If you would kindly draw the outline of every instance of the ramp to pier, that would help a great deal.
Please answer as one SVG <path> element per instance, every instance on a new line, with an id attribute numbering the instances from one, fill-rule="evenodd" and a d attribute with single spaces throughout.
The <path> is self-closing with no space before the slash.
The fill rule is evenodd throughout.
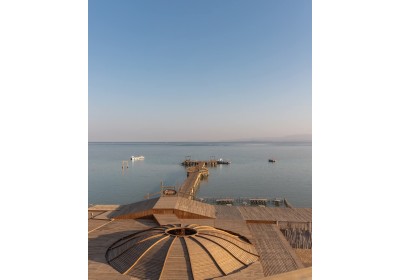
<path id="1" fill-rule="evenodd" d="M 264 223 L 248 223 L 247 225 L 252 233 L 253 237 L 250 241 L 255 245 L 256 249 L 259 254 L 261 263 L 265 276 L 273 275 L 287 272 L 299 269 L 304 267 L 301 261 L 280 232 L 276 225 Z"/>

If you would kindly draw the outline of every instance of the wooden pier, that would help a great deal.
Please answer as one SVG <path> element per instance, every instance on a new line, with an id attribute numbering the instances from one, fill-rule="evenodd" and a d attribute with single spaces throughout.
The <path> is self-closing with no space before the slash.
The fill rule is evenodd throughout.
<path id="1" fill-rule="evenodd" d="M 187 178 L 179 189 L 178 194 L 180 196 L 193 200 L 200 184 L 200 181 L 204 178 L 208 177 L 209 173 L 209 172 L 206 166 L 207 166 L 207 162 L 203 161 L 198 161 L 200 162 L 196 162 L 196 164 L 192 164 L 192 162 L 188 162 L 189 166 L 186 170 L 187 172 Z M 210 162 L 208 162 L 208 163 L 211 167 Z"/>
<path id="2" fill-rule="evenodd" d="M 183 162 L 180 164 L 186 167 L 197 166 L 204 164 L 207 167 L 216 167 L 218 163 L 217 164 L 217 160 L 215 160 L 215 157 L 211 157 L 209 161 L 205 161 L 191 160 L 191 159 L 188 155 Z"/>
<path id="3" fill-rule="evenodd" d="M 179 186 L 164 186 L 161 181 L 160 191 L 155 193 L 149 193 L 145 196 L 146 200 L 156 196 L 168 197 L 172 197 L 177 196 L 187 198 L 191 200 L 195 200 L 195 195 L 199 187 L 201 180 L 208 177 L 209 173 L 207 166 L 215 167 L 217 165 L 216 161 L 192 161 L 187 159 L 181 164 L 186 167 L 187 179 Z"/>
<path id="4" fill-rule="evenodd" d="M 274 199 L 262 198 L 196 198 L 196 193 L 199 188 L 201 180 L 209 176 L 209 171 L 207 167 L 216 167 L 218 163 L 214 156 L 208 161 L 204 161 L 192 160 L 187 156 L 185 160 L 180 164 L 186 167 L 187 179 L 179 186 L 164 186 L 161 181 L 161 185 L 160 192 L 145 195 L 146 199 L 160 195 L 166 197 L 172 197 L 177 196 L 186 198 L 192 200 L 196 200 L 211 204 L 232 206 L 233 205 L 246 205 L 253 206 L 276 207 L 285 207 L 290 208 L 294 207 L 285 199 L 277 198 Z"/>

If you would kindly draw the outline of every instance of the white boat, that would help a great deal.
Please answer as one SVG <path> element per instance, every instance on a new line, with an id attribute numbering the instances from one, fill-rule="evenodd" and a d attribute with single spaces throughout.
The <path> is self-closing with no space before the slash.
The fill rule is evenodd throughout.
<path id="1" fill-rule="evenodd" d="M 232 161 L 222 159 L 221 157 L 218 161 L 217 159 L 217 164 L 230 164 L 231 162 Z"/>
<path id="2" fill-rule="evenodd" d="M 132 161 L 137 160 L 144 160 L 145 159 L 144 156 L 131 156 L 131 159 Z"/>

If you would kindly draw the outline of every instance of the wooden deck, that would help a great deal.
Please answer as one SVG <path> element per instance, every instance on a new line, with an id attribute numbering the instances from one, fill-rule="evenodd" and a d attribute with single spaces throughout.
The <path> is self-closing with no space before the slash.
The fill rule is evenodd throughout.
<path id="1" fill-rule="evenodd" d="M 92 218 L 89 213 L 89 279 L 135 279 L 131 277 L 146 279 L 186 279 L 203 279 L 211 274 L 222 279 L 268 279 L 273 276 L 298 275 L 287 273 L 299 271 L 300 275 L 311 276 L 311 268 L 304 273 L 302 268 L 312 266 L 311 249 L 293 249 L 279 229 L 296 228 L 311 230 L 312 220 L 312 208 L 273 208 L 254 206 L 236 206 L 212 205 L 182 197 L 174 196 L 156 198 L 121 206 L 99 206 L 91 207 L 88 212 L 94 213 Z M 235 261 L 228 263 L 217 261 L 227 259 L 228 255 L 221 248 L 229 247 L 233 245 L 210 237 L 195 240 L 191 237 L 185 238 L 185 244 L 178 240 L 170 241 L 165 240 L 154 245 L 155 250 L 144 259 L 138 261 L 138 265 L 142 264 L 142 268 L 134 270 L 131 275 L 123 275 L 111 267 L 105 259 L 105 252 L 115 242 L 128 234 L 166 224 L 184 225 L 195 224 L 209 226 L 239 234 L 248 239 L 253 245 L 259 257 L 253 264 L 237 272 L 233 270 L 241 262 L 245 262 L 245 259 Z M 163 266 L 156 266 L 151 260 L 159 260 L 168 259 Z M 190 261 L 182 256 L 182 249 L 194 256 Z M 192 273 L 191 277 L 186 276 L 188 271 Z"/>
<path id="2" fill-rule="evenodd" d="M 232 221 L 241 220 L 256 222 L 267 222 L 279 224 L 283 227 L 288 224 L 310 224 L 312 220 L 312 208 L 275 208 L 251 206 L 236 206 L 212 205 L 182 197 L 173 196 L 171 197 L 163 197 L 151 199 L 119 207 L 115 212 L 104 212 L 93 218 L 103 219 L 135 219 L 145 217 L 156 214 L 174 214 L 180 219 L 207 219 L 211 218 L 215 219 Z"/>
<path id="3" fill-rule="evenodd" d="M 252 244 L 254 244 L 260 256 L 260 260 L 265 276 L 283 273 L 299 269 L 304 267 L 301 261 L 283 237 L 276 225 L 257 223 L 249 223 L 247 224 L 253 236 Z"/>
<path id="4" fill-rule="evenodd" d="M 89 233 L 109 223 L 109 221 L 105 220 L 97 220 L 91 219 L 93 220 L 89 220 L 88 227 L 88 231 Z"/>
<path id="5" fill-rule="evenodd" d="M 215 209 L 217 219 L 234 220 L 243 220 L 243 218 L 238 208 L 239 207 L 231 206 L 216 205 L 212 207 L 216 208 Z"/>
<path id="6" fill-rule="evenodd" d="M 297 256 L 298 256 L 305 267 L 309 267 L 312 266 L 312 250 L 310 249 L 294 249 L 294 252 L 295 250 Z"/>
<path id="7" fill-rule="evenodd" d="M 263 278 L 263 279 L 268 280 L 311 280 L 312 278 L 312 268 L 310 267 L 306 268 L 305 268 L 294 271 L 289 272 Z"/>
<path id="8" fill-rule="evenodd" d="M 239 210 L 243 219 L 247 220 L 256 221 L 271 221 L 294 222 L 312 222 L 312 212 L 311 208 L 280 208 L 258 207 L 252 207 L 238 206 L 238 210 Z"/>

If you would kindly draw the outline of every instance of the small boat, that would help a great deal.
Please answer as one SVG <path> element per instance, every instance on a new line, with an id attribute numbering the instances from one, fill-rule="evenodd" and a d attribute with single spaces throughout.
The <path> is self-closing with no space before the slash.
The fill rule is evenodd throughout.
<path id="1" fill-rule="evenodd" d="M 144 160 L 144 156 L 131 156 L 131 159 L 132 161 L 137 160 Z"/>
<path id="2" fill-rule="evenodd" d="M 232 161 L 224 160 L 221 158 L 218 160 L 217 159 L 217 164 L 230 164 L 231 162 Z"/>
<path id="3" fill-rule="evenodd" d="M 275 159 L 269 159 L 268 162 L 273 163 L 277 162 L 276 161 Z"/>

